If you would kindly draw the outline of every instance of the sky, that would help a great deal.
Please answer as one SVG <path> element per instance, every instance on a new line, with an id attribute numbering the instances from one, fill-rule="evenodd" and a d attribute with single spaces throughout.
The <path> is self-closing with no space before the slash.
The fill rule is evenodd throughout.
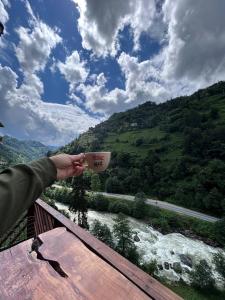
<path id="1" fill-rule="evenodd" d="M 101 122 L 114 113 L 129 109 L 147 101 L 160 103 L 181 95 L 188 95 L 201 88 L 225 79 L 225 0 L 125 0 L 7 0 L 0 0 L 0 21 L 5 25 L 5 33 L 0 39 L 0 120 L 5 124 L 4 133 L 20 139 L 30 139 L 39 141 L 47 145 L 63 145 L 71 141 L 81 133 Z"/>

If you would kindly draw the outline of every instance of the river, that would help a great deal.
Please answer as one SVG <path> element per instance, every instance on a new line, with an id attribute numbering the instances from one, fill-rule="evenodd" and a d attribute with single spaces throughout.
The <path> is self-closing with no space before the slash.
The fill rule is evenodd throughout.
<path id="1" fill-rule="evenodd" d="M 158 265 L 158 275 L 163 277 L 171 281 L 178 281 L 182 278 L 187 283 L 189 283 L 189 273 L 192 269 L 192 266 L 200 260 L 204 258 L 213 269 L 213 274 L 219 288 L 222 284 L 222 280 L 219 275 L 215 270 L 215 267 L 212 260 L 213 258 L 213 254 L 218 252 L 219 249 L 210 246 L 201 241 L 192 239 L 184 236 L 178 233 L 172 233 L 164 235 L 143 222 L 134 218 L 128 217 L 130 225 L 134 232 L 136 232 L 140 240 L 141 241 L 135 242 L 138 250 L 142 257 L 142 262 L 148 262 L 155 258 Z M 113 220 L 117 214 L 98 212 L 99 211 L 88 210 L 88 220 L 90 227 L 95 219 L 108 225 L 112 230 L 114 222 Z M 60 209 L 66 210 L 70 215 L 70 219 L 73 220 L 75 214 L 70 212 L 67 205 L 56 202 L 56 206 Z M 182 269 L 182 274 L 179 273 L 174 270 L 179 265 Z"/>

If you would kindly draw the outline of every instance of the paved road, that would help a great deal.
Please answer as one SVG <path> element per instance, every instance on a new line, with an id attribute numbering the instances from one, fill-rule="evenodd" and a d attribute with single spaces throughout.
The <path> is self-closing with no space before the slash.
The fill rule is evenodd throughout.
<path id="1" fill-rule="evenodd" d="M 150 205 L 154 206 L 171 211 L 184 215 L 197 218 L 206 221 L 211 222 L 215 222 L 219 220 L 220 219 L 212 216 L 211 216 L 198 212 L 185 208 L 179 206 L 163 201 L 155 200 L 151 199 L 147 199 L 146 203 Z M 134 196 L 120 194 L 116 194 L 101 192 L 103 195 L 115 198 L 121 198 L 129 201 L 133 201 L 134 200 Z M 52 186 L 59 188 L 63 188 L 59 185 L 56 185 L 56 184 Z"/>

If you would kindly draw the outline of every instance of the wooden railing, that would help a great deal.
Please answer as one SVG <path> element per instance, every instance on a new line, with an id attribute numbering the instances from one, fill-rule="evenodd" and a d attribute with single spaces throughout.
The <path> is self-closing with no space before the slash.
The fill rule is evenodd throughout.
<path id="1" fill-rule="evenodd" d="M 3 249 L 8 248 L 26 239 L 36 237 L 40 234 L 58 227 L 64 227 L 82 241 L 89 249 L 131 281 L 135 285 L 152 299 L 159 300 L 178 300 L 182 299 L 155 279 L 147 274 L 109 247 L 97 239 L 88 232 L 80 227 L 53 208 L 41 200 L 39 198 L 35 203 L 23 217 L 20 221 L 24 224 L 19 231 L 18 229 L 15 235 L 15 228 L 13 228 L 4 241 L 0 242 L 0 246 Z M 19 239 L 15 236 L 20 236 L 22 233 L 22 237 Z M 14 238 L 10 238 L 10 234 L 14 236 Z M 3 248 L 2 245 L 6 245 Z"/>

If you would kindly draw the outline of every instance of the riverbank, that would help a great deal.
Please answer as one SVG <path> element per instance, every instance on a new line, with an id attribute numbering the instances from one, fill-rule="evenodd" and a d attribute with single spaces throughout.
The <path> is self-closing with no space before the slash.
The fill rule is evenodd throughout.
<path id="1" fill-rule="evenodd" d="M 139 252 L 142 256 L 142 262 L 146 263 L 154 259 L 157 260 L 157 267 L 159 270 L 157 273 L 157 279 L 164 283 L 164 279 L 166 279 L 166 285 L 187 300 L 213 300 L 215 299 L 220 300 L 224 299 L 224 293 L 217 291 L 206 295 L 182 282 L 183 281 L 189 284 L 189 274 L 196 262 L 203 258 L 207 260 L 208 264 L 213 267 L 213 273 L 217 281 L 221 283 L 221 279 L 218 278 L 218 274 L 215 272 L 213 264 L 213 255 L 218 250 L 207 245 L 202 242 L 193 240 L 176 233 L 168 234 L 164 235 L 146 224 L 145 222 L 129 217 L 130 226 L 132 227 L 133 231 L 137 233 L 138 239 L 135 243 Z M 91 227 L 93 222 L 96 219 L 105 224 L 112 230 L 116 214 L 115 214 L 90 210 L 88 212 L 88 222 Z M 59 209 L 63 209 L 67 211 L 71 219 L 76 215 L 68 210 L 68 206 L 57 202 L 56 205 Z M 182 268 L 182 273 L 176 272 L 176 268 L 178 265 Z"/>
<path id="2" fill-rule="evenodd" d="M 190 217 L 185 216 L 156 207 L 146 205 L 145 208 L 146 213 L 144 218 L 141 218 L 141 220 L 163 234 L 178 233 L 190 238 L 201 241 L 213 247 L 219 247 L 223 246 L 220 242 L 215 235 L 215 224 Z M 106 201 L 101 198 L 101 201 L 109 202 L 102 205 L 95 205 L 92 201 L 90 196 L 89 199 L 89 207 L 94 209 L 98 211 L 103 211 L 107 212 L 116 213 L 122 212 L 128 216 L 132 216 L 132 207 L 134 204 L 133 202 L 127 203 L 127 201 L 121 198 L 116 199 L 112 197 L 108 197 L 104 196 Z"/>
<path id="3" fill-rule="evenodd" d="M 209 222 L 201 220 L 196 218 L 184 216 L 177 213 L 160 208 L 149 205 L 145 205 L 145 215 L 142 220 L 157 230 L 164 234 L 173 233 L 180 233 L 187 237 L 201 241 L 211 246 L 216 247 L 225 247 L 225 239 L 221 238 L 221 234 L 216 233 L 216 227 L 218 222 L 214 223 Z M 121 212 L 129 216 L 133 216 L 133 211 L 134 201 L 128 201 L 122 198 L 107 197 L 100 195 L 101 199 L 95 203 L 91 200 L 93 195 L 90 191 L 87 195 L 88 199 L 88 207 L 96 210 L 108 212 L 117 213 Z M 56 185 L 55 188 L 50 188 L 46 190 L 45 195 L 50 198 L 65 204 L 69 204 L 71 195 L 70 196 L 71 190 L 66 187 L 59 187 L 58 189 Z"/>

